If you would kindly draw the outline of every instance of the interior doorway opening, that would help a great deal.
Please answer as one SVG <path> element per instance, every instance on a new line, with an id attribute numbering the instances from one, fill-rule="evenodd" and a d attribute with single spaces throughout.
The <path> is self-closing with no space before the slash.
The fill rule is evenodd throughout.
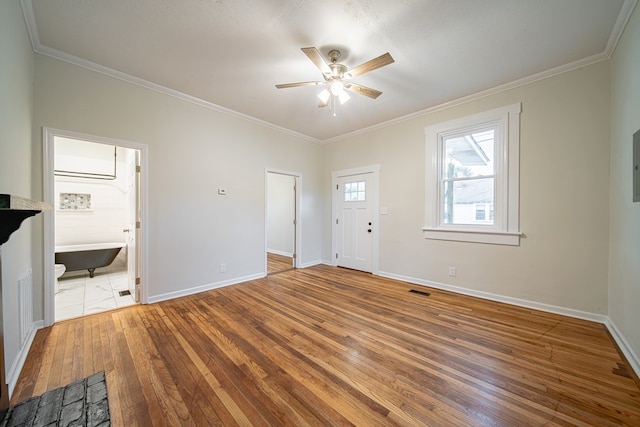
<path id="1" fill-rule="evenodd" d="M 266 206 L 265 269 L 268 276 L 297 268 L 299 235 L 298 230 L 298 199 L 299 175 L 287 172 L 267 170 L 266 177 Z"/>
<path id="2" fill-rule="evenodd" d="M 50 325 L 57 321 L 91 314 L 143 302 L 142 273 L 143 269 L 142 218 L 144 191 L 142 168 L 146 153 L 145 147 L 136 144 L 45 128 L 44 137 L 44 155 L 45 199 L 56 208 L 45 217 L 45 265 L 45 324 Z"/>

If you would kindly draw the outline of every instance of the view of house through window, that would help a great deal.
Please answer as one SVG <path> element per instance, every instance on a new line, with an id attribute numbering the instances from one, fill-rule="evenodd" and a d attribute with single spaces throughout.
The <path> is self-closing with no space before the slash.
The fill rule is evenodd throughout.
<path id="1" fill-rule="evenodd" d="M 519 143 L 521 103 L 518 103 L 432 125 L 425 128 L 425 149 L 426 153 L 425 174 L 426 178 L 425 195 L 425 225 L 423 229 L 425 238 L 432 239 L 494 244 L 519 245 L 520 238 L 519 221 Z"/>
<path id="2" fill-rule="evenodd" d="M 472 130 L 459 134 L 442 137 L 443 162 L 441 166 L 442 176 L 441 202 L 442 222 L 446 224 L 493 224 L 493 214 L 495 178 L 494 151 L 496 130 L 495 125 L 487 128 Z"/>
<path id="3" fill-rule="evenodd" d="M 344 186 L 344 202 L 362 201 L 366 201 L 366 189 L 365 187 L 366 181 L 357 181 L 359 182 L 345 183 Z"/>

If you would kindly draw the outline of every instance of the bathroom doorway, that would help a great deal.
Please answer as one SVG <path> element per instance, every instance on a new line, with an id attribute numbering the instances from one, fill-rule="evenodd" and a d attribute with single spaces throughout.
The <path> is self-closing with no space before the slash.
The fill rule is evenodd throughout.
<path id="1" fill-rule="evenodd" d="M 299 186 L 300 176 L 294 173 L 271 170 L 267 170 L 266 177 L 266 247 L 265 254 L 267 275 L 276 274 L 296 268 L 298 264 L 299 228 L 298 210 L 299 202 Z"/>
<path id="2" fill-rule="evenodd" d="M 143 231 L 145 222 L 142 218 L 145 195 L 145 171 L 146 147 L 138 144 L 49 129 L 44 130 L 45 199 L 55 207 L 45 218 L 45 324 L 50 325 L 57 321 L 122 307 L 144 301 L 143 275 Z"/>

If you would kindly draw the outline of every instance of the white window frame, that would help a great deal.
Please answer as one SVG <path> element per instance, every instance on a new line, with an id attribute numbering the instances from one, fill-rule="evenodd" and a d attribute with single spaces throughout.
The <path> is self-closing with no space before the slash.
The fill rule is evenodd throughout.
<path id="1" fill-rule="evenodd" d="M 519 229 L 519 148 L 521 103 L 511 105 L 434 125 L 425 128 L 426 159 L 425 166 L 426 191 L 425 198 L 425 225 L 423 229 L 424 237 L 430 239 L 519 246 L 521 233 Z M 490 225 L 481 224 L 475 225 L 447 224 L 442 221 L 442 205 L 441 182 L 443 171 L 441 170 L 442 158 L 445 154 L 442 149 L 444 140 L 447 136 L 476 128 L 491 125 L 496 125 L 495 155 L 496 171 L 494 198 L 494 224 Z"/>

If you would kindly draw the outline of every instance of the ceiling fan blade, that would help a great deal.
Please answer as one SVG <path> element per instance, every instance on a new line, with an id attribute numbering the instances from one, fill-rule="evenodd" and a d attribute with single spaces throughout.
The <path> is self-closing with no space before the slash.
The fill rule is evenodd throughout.
<path id="1" fill-rule="evenodd" d="M 349 91 L 363 95 L 373 99 L 375 99 L 382 94 L 382 92 L 368 87 L 353 83 L 345 84 L 345 89 Z"/>
<path id="2" fill-rule="evenodd" d="M 328 100 L 325 102 L 324 103 L 321 99 L 318 104 L 318 108 L 320 108 L 327 107 L 329 104 L 329 100 Z"/>
<path id="3" fill-rule="evenodd" d="M 279 84 L 275 85 L 277 89 L 296 87 L 304 86 L 308 86 L 324 84 L 326 82 L 316 81 L 313 81 L 309 82 L 302 82 L 283 84 Z"/>
<path id="4" fill-rule="evenodd" d="M 390 64 L 395 61 L 389 53 L 385 53 L 385 54 L 364 63 L 348 71 L 347 76 L 351 77 L 355 77 L 366 73 Z"/>
<path id="5" fill-rule="evenodd" d="M 323 58 L 319 51 L 314 47 L 309 47 L 305 48 L 300 48 L 305 54 L 316 66 L 323 74 L 331 74 L 331 69 Z"/>

